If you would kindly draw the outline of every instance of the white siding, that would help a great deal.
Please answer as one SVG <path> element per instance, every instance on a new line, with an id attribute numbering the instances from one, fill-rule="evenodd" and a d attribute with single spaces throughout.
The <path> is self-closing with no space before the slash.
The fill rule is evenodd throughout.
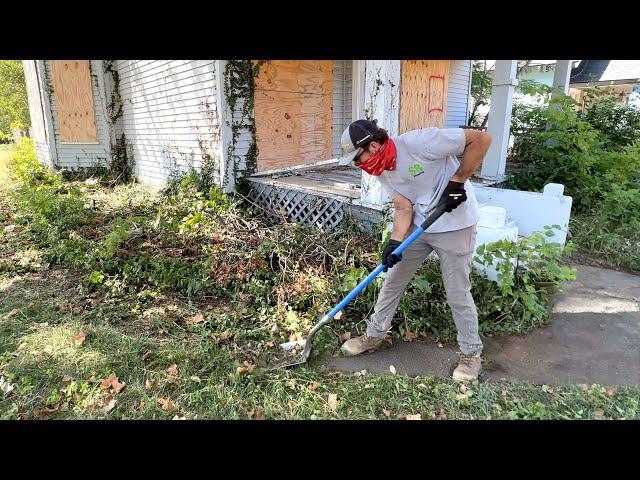
<path id="1" fill-rule="evenodd" d="M 333 69 L 333 150 L 332 152 L 334 156 L 340 156 L 342 151 L 340 142 L 343 131 L 352 121 L 352 69 L 353 62 L 350 60 L 339 60 L 334 62 Z"/>
<path id="2" fill-rule="evenodd" d="M 140 181 L 161 185 L 176 171 L 185 171 L 191 168 L 199 169 L 203 163 L 203 156 L 210 156 L 213 162 L 218 162 L 220 141 L 219 120 L 217 111 L 216 60 L 120 60 L 115 62 L 120 81 L 119 90 L 123 105 L 123 114 L 122 118 L 125 137 L 135 166 L 135 174 Z"/>
<path id="3" fill-rule="evenodd" d="M 110 129 L 107 116 L 105 102 L 101 60 L 91 60 L 90 64 L 92 88 L 98 143 L 65 143 L 60 141 L 59 136 L 57 101 L 55 91 L 51 95 L 51 105 L 58 167 L 73 169 L 79 167 L 90 167 L 99 165 L 106 166 L 110 160 Z M 53 84 L 51 76 L 51 62 L 46 61 L 46 82 L 53 91 Z"/>
<path id="4" fill-rule="evenodd" d="M 229 168 L 234 169 L 234 163 L 237 163 L 238 177 L 241 177 L 240 173 L 246 169 L 246 157 L 252 142 L 252 135 L 248 128 L 238 128 L 235 146 L 232 153 L 232 157 L 229 161 Z M 245 125 L 251 120 L 248 118 L 242 119 L 242 109 L 245 101 L 241 98 L 238 98 L 233 113 L 233 124 L 236 125 L 242 121 Z M 255 112 L 249 112 L 248 116 L 253 116 Z"/>
<path id="5" fill-rule="evenodd" d="M 445 123 L 445 127 L 450 128 L 455 128 L 467 124 L 470 87 L 471 64 L 471 60 L 451 60 L 450 65 L 450 73 L 447 97 L 447 103 Z"/>
<path id="6" fill-rule="evenodd" d="M 42 94 L 35 60 L 24 60 L 23 62 L 30 114 L 31 125 L 30 134 L 35 146 L 36 155 L 40 162 L 49 165 L 51 161 L 45 122 Z"/>

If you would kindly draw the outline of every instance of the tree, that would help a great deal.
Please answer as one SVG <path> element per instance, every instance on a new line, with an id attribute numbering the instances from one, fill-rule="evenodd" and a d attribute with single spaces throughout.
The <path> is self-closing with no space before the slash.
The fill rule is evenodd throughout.
<path id="1" fill-rule="evenodd" d="M 472 83 L 471 87 L 472 109 L 468 119 L 468 126 L 478 126 L 485 127 L 488 121 L 489 116 L 488 112 L 482 119 L 477 109 L 481 107 L 489 104 L 492 90 L 492 72 L 486 70 L 486 65 L 484 60 L 474 60 L 472 67 Z M 533 60 L 518 60 L 517 63 L 518 64 L 516 78 L 518 78 L 521 74 L 530 64 Z"/>
<path id="2" fill-rule="evenodd" d="M 23 66 L 21 60 L 0 60 L 0 139 L 5 138 L 10 138 L 14 129 L 28 130 L 30 123 L 30 119 L 28 101 Z"/>

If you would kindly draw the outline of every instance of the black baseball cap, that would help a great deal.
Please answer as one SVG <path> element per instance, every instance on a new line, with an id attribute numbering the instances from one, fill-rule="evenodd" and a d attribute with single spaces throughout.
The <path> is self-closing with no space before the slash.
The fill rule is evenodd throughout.
<path id="1" fill-rule="evenodd" d="M 379 130 L 377 124 L 377 120 L 369 120 L 361 119 L 351 123 L 344 131 L 342 135 L 341 142 L 343 152 L 343 156 L 338 159 L 338 165 L 347 165 L 351 164 L 354 158 L 372 141 L 374 136 Z"/>

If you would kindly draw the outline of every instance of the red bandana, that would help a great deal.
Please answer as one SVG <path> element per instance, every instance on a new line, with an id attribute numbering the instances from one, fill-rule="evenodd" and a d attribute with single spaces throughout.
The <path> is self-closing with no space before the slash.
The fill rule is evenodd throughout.
<path id="1" fill-rule="evenodd" d="M 379 176 L 384 170 L 395 170 L 396 164 L 396 152 L 397 154 L 395 143 L 390 139 L 388 139 L 375 155 L 368 160 L 357 164 L 356 166 L 363 169 L 369 174 L 375 176 Z"/>

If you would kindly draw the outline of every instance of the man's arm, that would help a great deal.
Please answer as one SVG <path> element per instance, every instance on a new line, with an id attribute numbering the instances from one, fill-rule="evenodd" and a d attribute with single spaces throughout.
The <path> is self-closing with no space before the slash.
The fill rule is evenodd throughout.
<path id="1" fill-rule="evenodd" d="M 399 194 L 394 197 L 393 201 L 395 209 L 394 214 L 393 231 L 392 229 L 391 239 L 401 242 L 404 240 L 412 224 L 413 216 L 413 205 L 409 199 Z"/>
<path id="2" fill-rule="evenodd" d="M 476 171 L 481 164 L 488 150 L 492 140 L 490 135 L 486 132 L 465 129 L 465 147 L 463 156 L 463 160 L 459 168 L 450 179 L 452 181 L 463 183 Z"/>

